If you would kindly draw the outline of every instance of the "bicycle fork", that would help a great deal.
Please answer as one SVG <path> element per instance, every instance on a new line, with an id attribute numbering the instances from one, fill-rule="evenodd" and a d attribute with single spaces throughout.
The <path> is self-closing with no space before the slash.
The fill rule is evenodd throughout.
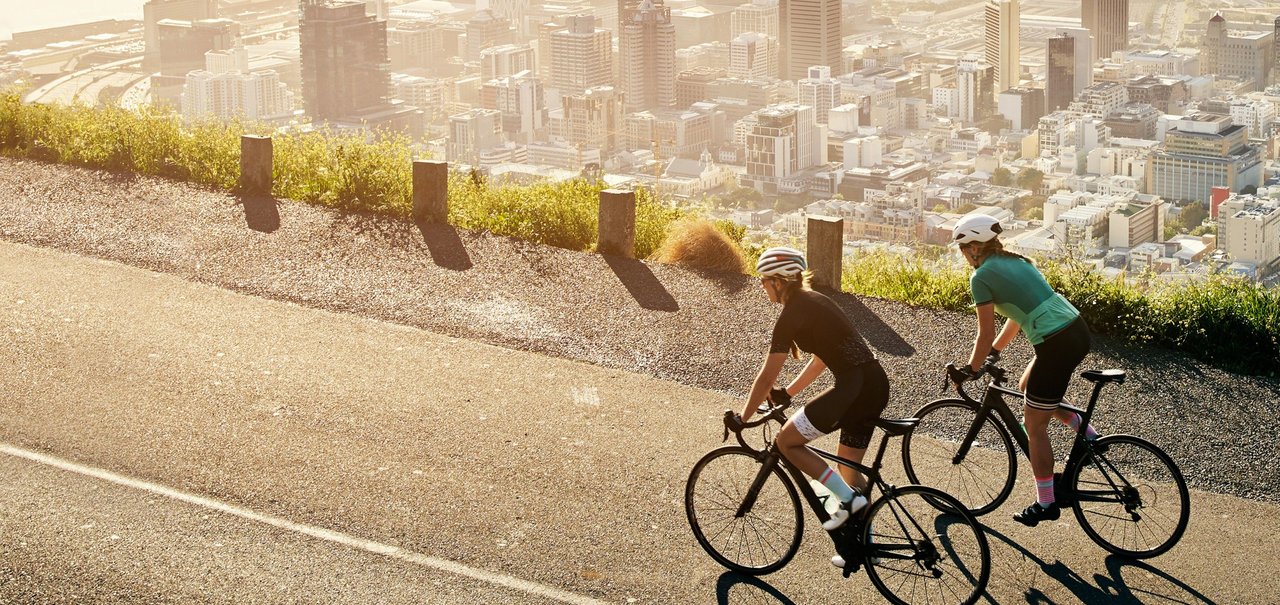
<path id="1" fill-rule="evenodd" d="M 777 465 L 779 454 L 775 449 L 771 448 L 764 453 L 760 468 L 748 489 L 741 503 L 735 513 L 735 518 L 743 517 L 752 510 L 764 483 Z"/>

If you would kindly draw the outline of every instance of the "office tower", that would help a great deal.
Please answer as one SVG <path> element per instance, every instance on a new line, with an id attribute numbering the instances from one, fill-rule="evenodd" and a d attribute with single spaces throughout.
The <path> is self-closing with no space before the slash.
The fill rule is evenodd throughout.
<path id="1" fill-rule="evenodd" d="M 1072 97 L 1077 95 L 1085 88 L 1093 84 L 1093 69 L 1095 44 L 1092 34 L 1085 28 L 1062 27 L 1055 30 L 1055 36 L 1067 36 L 1073 39 L 1075 65 Z"/>
<path id="2" fill-rule="evenodd" d="M 1045 90 L 1023 87 L 1016 87 L 998 94 L 998 109 L 1001 116 L 1010 121 L 1012 130 L 1019 131 L 1031 130 L 1036 128 L 1041 117 L 1045 116 Z"/>
<path id="3" fill-rule="evenodd" d="M 218 51 L 207 53 L 206 69 L 187 73 L 181 99 L 181 112 L 186 119 L 218 118 L 222 119 L 241 118 L 253 121 L 283 120 L 292 117 L 294 95 L 273 70 L 249 73 L 247 54 L 242 46 L 229 51 Z"/>
<path id="4" fill-rule="evenodd" d="M 1265 88 L 1275 50 L 1275 33 L 1270 31 L 1264 32 L 1229 32 L 1224 17 L 1219 13 L 1212 17 L 1207 25 L 1201 57 L 1201 73 L 1234 78 L 1251 83 L 1249 89 L 1258 90 Z"/>
<path id="5" fill-rule="evenodd" d="M 1128 22 L 1129 4 L 1128 0 L 1081 0 L 1081 19 L 1083 27 L 1091 32 L 1096 48 L 1090 62 L 1102 58 L 1110 58 L 1113 52 L 1128 49 Z"/>
<path id="6" fill-rule="evenodd" d="M 386 23 L 366 14 L 363 1 L 331 2 L 323 0 L 303 0 L 299 24 L 303 89 L 303 104 L 308 115 L 314 120 L 342 120 L 367 109 L 384 106 L 390 87 L 389 75 L 385 68 L 388 61 Z"/>
<path id="7" fill-rule="evenodd" d="M 1075 96 L 1076 51 L 1075 47 L 1076 39 L 1065 34 L 1059 34 L 1048 38 L 1046 57 L 1046 75 L 1044 91 L 1046 106 L 1049 112 L 1067 108 Z"/>
<path id="8" fill-rule="evenodd" d="M 829 0 L 788 0 L 781 5 L 779 13 L 780 45 L 780 73 L 778 77 L 785 80 L 796 80 L 804 78 L 810 65 L 843 66 L 841 19 L 841 2 Z"/>
<path id="9" fill-rule="evenodd" d="M 624 114 L 621 97 L 613 87 L 607 86 L 591 87 L 581 93 L 563 96 L 558 130 L 552 133 L 580 148 L 584 147 L 598 149 L 605 153 L 609 153 L 621 144 L 620 135 Z"/>
<path id="10" fill-rule="evenodd" d="M 1091 116 L 1101 120 L 1107 119 L 1111 113 L 1130 102 L 1127 88 L 1122 84 L 1115 82 L 1099 82 L 1084 89 L 1068 107 L 1070 111 L 1079 116 Z"/>
<path id="11" fill-rule="evenodd" d="M 828 113 L 831 108 L 840 104 L 841 88 L 840 81 L 831 77 L 831 68 L 827 66 L 811 66 L 808 70 L 808 77 L 797 81 L 797 100 L 800 105 L 806 105 L 813 108 L 816 122 L 824 125 L 828 123 Z"/>
<path id="12" fill-rule="evenodd" d="M 558 89 L 565 94 L 580 92 L 593 87 L 611 85 L 613 80 L 613 66 L 612 35 L 610 31 L 597 27 L 595 16 L 588 14 L 568 17 L 565 28 L 549 33 L 550 45 L 551 77 L 548 86 Z"/>
<path id="13" fill-rule="evenodd" d="M 440 23 L 424 20 L 398 20 L 394 26 L 388 26 L 388 53 L 391 70 L 401 72 L 409 69 L 422 68 L 430 68 L 438 64 L 443 52 L 443 40 Z"/>
<path id="14" fill-rule="evenodd" d="M 1280 16 L 1275 18 L 1273 26 L 1273 46 L 1272 69 L 1272 83 L 1276 84 L 1280 84 Z"/>
<path id="15" fill-rule="evenodd" d="M 227 19 L 208 19 L 195 22 L 166 19 L 157 23 L 157 67 L 160 74 L 182 78 L 190 71 L 201 70 L 206 67 L 205 54 L 211 51 L 226 51 L 232 49 L 238 43 L 240 36 L 240 25 L 234 21 Z"/>
<path id="16" fill-rule="evenodd" d="M 763 79 L 775 77 L 778 71 L 776 48 L 771 42 L 770 38 L 761 33 L 751 32 L 746 32 L 734 38 L 730 44 L 730 66 L 728 72 L 729 77 L 749 79 Z"/>
<path id="17" fill-rule="evenodd" d="M 626 20 L 620 24 L 619 53 L 619 87 L 624 95 L 627 111 L 632 111 L 671 106 L 675 104 L 675 28 L 671 21 L 669 8 L 652 0 L 643 0 L 638 7 L 628 13 Z"/>
<path id="18" fill-rule="evenodd" d="M 753 0 L 734 9 L 731 15 L 731 35 L 734 39 L 744 33 L 751 32 L 759 33 L 777 39 L 779 35 L 779 0 Z"/>
<path id="19" fill-rule="evenodd" d="M 1177 121 L 1166 134 L 1163 147 L 1152 155 L 1149 169 L 1148 192 L 1171 201 L 1191 200 L 1210 201 L 1211 189 L 1216 186 L 1225 186 L 1235 193 L 1248 185 L 1261 186 L 1263 177 L 1263 160 L 1260 146 L 1248 143 L 1246 126 L 1234 124 L 1230 116 L 1200 113 L 1185 117 Z"/>
<path id="20" fill-rule="evenodd" d="M 465 59 L 469 61 L 479 60 L 481 52 L 487 48 L 515 42 L 514 33 L 511 28 L 510 21 L 488 9 L 479 11 L 466 22 L 466 48 Z"/>
<path id="21" fill-rule="evenodd" d="M 777 194 L 779 181 L 822 162 L 825 158 L 826 142 L 821 134 L 824 129 L 815 122 L 812 107 L 795 104 L 782 104 L 766 107 L 755 114 L 756 120 L 746 138 L 746 172 L 741 178 L 742 184 L 767 194 Z"/>
<path id="22" fill-rule="evenodd" d="M 710 99 L 709 92 L 713 83 L 727 74 L 726 70 L 706 67 L 699 67 L 683 71 L 678 74 L 676 80 L 676 107 L 687 107 L 697 102 Z"/>
<path id="23" fill-rule="evenodd" d="M 995 102 L 994 84 L 995 80 L 994 67 L 980 61 L 973 57 L 966 57 L 958 60 L 956 72 L 956 115 L 965 122 L 977 122 L 986 118 Z"/>
<path id="24" fill-rule="evenodd" d="M 479 153 L 503 143 L 502 113 L 493 109 L 476 108 L 463 113 L 449 116 L 449 136 L 446 148 L 446 159 L 451 162 L 458 162 L 478 165 Z"/>
<path id="25" fill-rule="evenodd" d="M 217 18 L 217 0 L 150 0 L 143 5 L 144 23 L 144 49 L 143 69 L 148 70 L 158 70 L 159 63 L 159 21 L 169 19 L 191 22 Z"/>
<path id="26" fill-rule="evenodd" d="M 985 7 L 985 21 L 984 56 L 986 63 L 995 68 L 995 91 L 1000 92 L 1016 86 L 1020 79 L 1019 0 L 987 0 Z"/>
<path id="27" fill-rule="evenodd" d="M 488 109 L 496 109 L 502 113 L 502 129 L 505 136 L 511 140 L 520 143 L 528 143 L 541 138 L 547 123 L 548 113 L 545 103 L 542 81 L 531 73 L 526 71 L 492 80 L 485 83 L 481 93 L 481 107 Z"/>
<path id="28" fill-rule="evenodd" d="M 480 56 L 481 70 L 481 81 L 486 82 L 493 79 L 506 77 L 525 71 L 533 72 L 536 68 L 534 49 L 528 44 L 508 44 L 488 48 L 482 51 Z"/>

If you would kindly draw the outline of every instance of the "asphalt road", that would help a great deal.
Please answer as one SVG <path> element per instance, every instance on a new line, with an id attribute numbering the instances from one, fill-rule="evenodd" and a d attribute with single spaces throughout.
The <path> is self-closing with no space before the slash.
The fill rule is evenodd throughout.
<path id="1" fill-rule="evenodd" d="M 19 244 L 0 243 L 0 510 L 0 603 L 92 602 L 781 603 L 879 602 L 880 597 L 861 574 L 844 581 L 828 563 L 828 547 L 811 522 L 804 548 L 789 567 L 756 583 L 727 575 L 693 542 L 682 512 L 682 490 L 687 471 L 701 454 L 719 444 L 718 413 L 738 402 L 728 395 L 571 360 L 510 350 L 389 323 L 252 297 L 122 265 Z M 1280 506 L 1196 491 L 1191 529 L 1174 551 L 1147 564 L 1107 557 L 1068 519 L 1031 531 L 1007 520 L 1012 504 L 986 518 L 995 556 L 990 602 L 1275 603 Z"/>

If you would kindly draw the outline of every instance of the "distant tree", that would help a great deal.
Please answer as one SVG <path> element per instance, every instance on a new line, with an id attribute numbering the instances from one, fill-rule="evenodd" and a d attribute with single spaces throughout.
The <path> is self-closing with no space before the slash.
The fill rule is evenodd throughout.
<path id="1" fill-rule="evenodd" d="M 932 211 L 936 213 L 942 213 L 947 212 L 948 208 L 945 204 L 939 203 L 933 207 Z"/>
<path id="2" fill-rule="evenodd" d="M 1244 195 L 1255 195 L 1257 192 L 1257 186 L 1252 184 L 1244 187 L 1239 192 Z"/>
<path id="3" fill-rule="evenodd" d="M 1193 229 L 1200 226 L 1208 214 L 1208 207 L 1202 202 L 1194 202 L 1183 207 L 1178 217 L 1182 229 Z"/>
<path id="4" fill-rule="evenodd" d="M 1020 218 L 1031 220 L 1030 213 L 1037 212 L 1039 216 L 1035 220 L 1043 219 L 1043 206 L 1047 197 L 1040 195 L 1031 195 L 1020 198 L 1014 203 L 1014 214 Z"/>
<path id="5" fill-rule="evenodd" d="M 1043 183 L 1044 178 L 1044 174 L 1038 170 L 1031 168 L 1023 168 L 1017 175 L 1016 180 L 1016 184 L 1019 188 L 1031 190 L 1034 193 L 1038 192 Z"/>
<path id="6" fill-rule="evenodd" d="M 1027 220 L 1043 220 L 1044 217 L 1043 206 L 1036 206 L 1028 209 L 1021 217 Z"/>
<path id="7" fill-rule="evenodd" d="M 956 209 L 956 212 L 962 214 L 966 214 L 976 209 L 976 205 L 971 203 L 967 203 Z"/>
<path id="8" fill-rule="evenodd" d="M 1007 168 L 999 167 L 992 173 L 992 184 L 998 186 L 1010 186 L 1014 182 L 1012 173 Z"/>

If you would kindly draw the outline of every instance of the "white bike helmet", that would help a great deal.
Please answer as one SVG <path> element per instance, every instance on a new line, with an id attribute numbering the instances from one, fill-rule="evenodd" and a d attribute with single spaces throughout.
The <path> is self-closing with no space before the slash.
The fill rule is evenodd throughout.
<path id="1" fill-rule="evenodd" d="M 762 253 L 756 266 L 757 271 L 761 277 L 772 277 L 791 278 L 797 276 L 807 269 L 807 265 L 803 255 L 800 251 L 787 247 L 775 247 L 766 250 Z"/>
<path id="2" fill-rule="evenodd" d="M 959 220 L 953 230 L 953 241 L 960 245 L 976 242 L 987 242 L 996 238 L 998 234 L 1002 232 L 1002 228 L 997 220 L 990 215 L 982 214 L 969 214 Z"/>

